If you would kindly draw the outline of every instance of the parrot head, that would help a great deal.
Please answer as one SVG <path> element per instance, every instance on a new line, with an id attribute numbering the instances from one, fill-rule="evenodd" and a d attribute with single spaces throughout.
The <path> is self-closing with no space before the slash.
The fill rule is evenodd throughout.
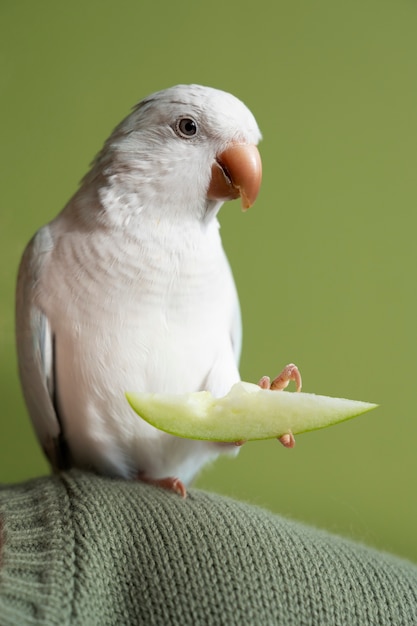
<path id="1" fill-rule="evenodd" d="M 115 129 L 94 161 L 91 169 L 83 181 L 84 186 L 97 185 L 103 216 L 113 223 L 129 223 L 138 215 L 150 215 L 152 219 L 175 218 L 207 220 L 207 216 L 215 216 L 224 201 L 240 197 L 244 211 L 253 204 L 259 192 L 262 174 L 261 160 L 257 147 L 261 135 L 254 116 L 242 102 L 231 94 L 215 89 L 198 85 L 179 85 L 154 93 L 140 102 L 133 110 Z"/>

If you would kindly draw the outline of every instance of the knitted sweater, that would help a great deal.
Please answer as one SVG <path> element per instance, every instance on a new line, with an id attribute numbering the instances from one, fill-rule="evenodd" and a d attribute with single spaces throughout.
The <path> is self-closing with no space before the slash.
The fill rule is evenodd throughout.
<path id="1" fill-rule="evenodd" d="M 191 490 L 187 499 L 141 483 L 102 478 L 78 471 L 71 471 L 57 476 L 36 479 L 23 484 L 4 486 L 0 489 L 0 626 L 24 626 L 28 624 L 101 626 L 112 625 L 244 626 L 293 625 L 417 625 L 417 567 L 405 561 L 277 516 L 258 508 L 209 493 Z"/>

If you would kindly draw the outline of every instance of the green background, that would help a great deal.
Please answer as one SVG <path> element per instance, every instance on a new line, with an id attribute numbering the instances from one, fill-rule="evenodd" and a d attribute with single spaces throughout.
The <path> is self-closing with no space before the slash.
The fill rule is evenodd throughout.
<path id="1" fill-rule="evenodd" d="M 32 233 L 56 214 L 71 195 L 104 139 L 135 102 L 155 90 L 181 82 L 199 82 L 235 93 L 252 109 L 263 132 L 264 183 L 258 202 L 245 216 L 235 201 L 223 207 L 221 214 L 223 240 L 235 273 L 243 310 L 244 344 L 241 371 L 243 379 L 255 381 L 263 374 L 275 375 L 285 363 L 293 361 L 302 369 L 305 391 L 379 402 L 380 409 L 341 426 L 300 436 L 292 452 L 273 442 L 246 444 L 237 460 L 221 459 L 202 473 L 196 485 L 243 499 L 417 560 L 416 444 L 417 426 L 415 402 L 417 304 L 415 294 L 417 95 L 417 3 L 403 0 L 281 0 L 189 2 L 90 1 L 2 1 L 0 9 L 1 88 L 0 315 L 0 481 L 17 481 L 48 472 L 24 408 L 16 372 L 13 330 L 14 286 L 19 257 Z"/>

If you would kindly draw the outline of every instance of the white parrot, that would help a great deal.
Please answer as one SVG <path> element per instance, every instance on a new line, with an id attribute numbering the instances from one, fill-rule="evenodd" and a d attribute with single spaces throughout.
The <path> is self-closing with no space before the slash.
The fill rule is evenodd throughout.
<path id="1" fill-rule="evenodd" d="M 77 191 L 59 215 L 36 233 L 24 252 L 20 267 L 17 288 L 16 320 L 19 369 L 26 404 L 41 444 L 54 470 L 76 466 L 108 475 L 142 479 L 186 495 L 186 487 L 202 466 L 222 452 L 237 452 L 238 446 L 182 439 L 157 430 L 140 419 L 128 405 L 125 391 L 181 393 L 206 389 L 216 396 L 224 395 L 239 378 L 238 364 L 241 345 L 241 325 L 238 298 L 232 274 L 221 243 L 216 215 L 224 201 L 240 196 L 245 209 L 255 201 L 261 182 L 261 161 L 256 145 L 262 136 L 253 115 L 241 101 L 226 92 L 197 85 L 180 85 L 155 93 L 139 103 L 112 133 Z M 280 389 L 294 378 L 300 387 L 298 369 L 290 365 L 274 384 Z M 270 386 L 264 377 L 259 384 Z M 283 445 L 293 445 L 290 437 Z"/>

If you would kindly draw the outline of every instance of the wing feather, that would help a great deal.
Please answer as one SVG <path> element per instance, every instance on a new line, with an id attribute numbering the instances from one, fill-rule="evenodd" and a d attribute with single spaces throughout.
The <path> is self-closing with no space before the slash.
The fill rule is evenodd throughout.
<path id="1" fill-rule="evenodd" d="M 46 454 L 54 468 L 61 468 L 65 457 L 62 436 L 62 430 L 56 405 L 56 392 L 54 370 L 54 338 L 50 323 L 38 302 L 39 281 L 47 264 L 54 245 L 50 227 L 46 226 L 37 232 L 25 250 L 20 266 L 17 284 L 16 311 L 16 337 L 19 371 L 24 396 L 36 434 Z"/>

